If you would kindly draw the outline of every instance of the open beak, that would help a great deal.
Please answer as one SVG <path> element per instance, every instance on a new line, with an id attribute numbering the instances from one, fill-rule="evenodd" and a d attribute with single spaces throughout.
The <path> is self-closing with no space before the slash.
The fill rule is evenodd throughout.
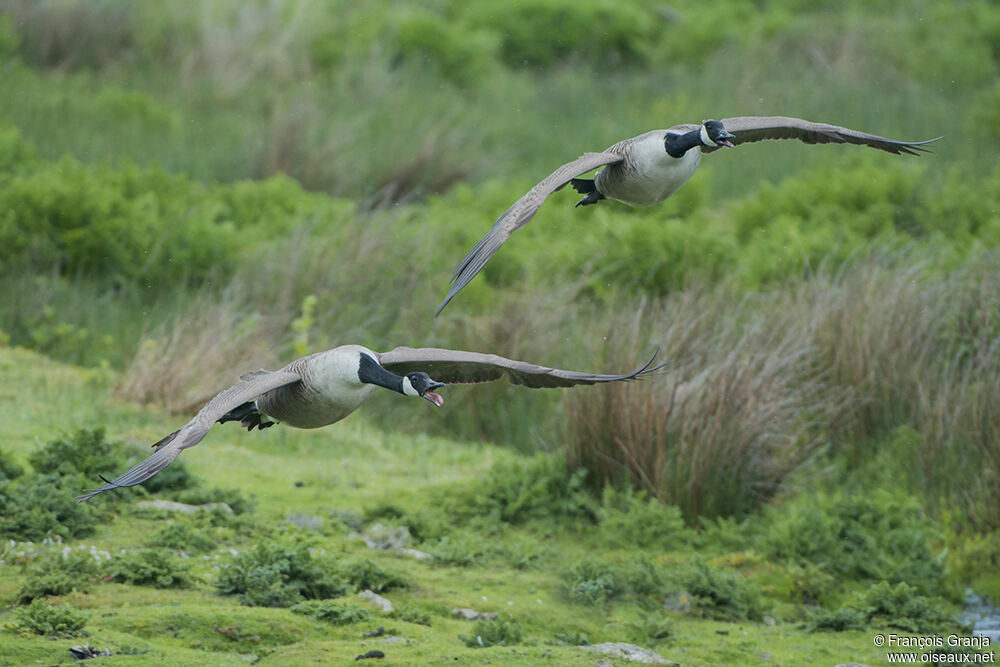
<path id="1" fill-rule="evenodd" d="M 734 147 L 732 141 L 737 138 L 729 132 L 725 132 L 721 134 L 716 142 L 720 146 L 730 148 Z"/>
<path id="2" fill-rule="evenodd" d="M 444 383 L 432 382 L 422 395 L 426 399 L 438 407 L 442 406 L 444 403 L 444 398 L 431 390 L 446 386 Z"/>

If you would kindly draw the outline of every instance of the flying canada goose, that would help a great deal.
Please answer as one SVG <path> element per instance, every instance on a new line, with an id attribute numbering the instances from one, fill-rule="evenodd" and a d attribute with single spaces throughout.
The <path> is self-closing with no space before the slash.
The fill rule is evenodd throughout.
<path id="1" fill-rule="evenodd" d="M 917 155 L 923 145 L 937 140 L 918 142 L 900 142 L 842 127 L 787 117 L 751 117 L 747 116 L 705 121 L 701 124 L 680 124 L 665 130 L 655 130 L 621 141 L 598 153 L 588 152 L 559 168 L 535 186 L 501 215 L 490 230 L 465 257 L 453 275 L 449 292 L 435 315 L 440 313 L 455 295 L 466 286 L 511 235 L 529 222 L 548 196 L 570 183 L 577 192 L 586 195 L 576 206 L 587 206 L 609 198 L 636 207 L 647 207 L 664 201 L 680 188 L 693 174 L 700 164 L 702 154 L 747 143 L 771 139 L 797 139 L 805 143 L 848 143 L 867 146 L 895 154 Z M 578 177 L 599 167 L 604 167 L 592 180 Z"/>
<path id="2" fill-rule="evenodd" d="M 343 420 L 369 398 L 379 386 L 410 396 L 421 396 L 436 406 L 444 405 L 443 397 L 432 391 L 449 383 L 463 384 L 495 381 L 506 375 L 512 383 L 532 388 L 552 388 L 630 380 L 648 375 L 662 368 L 663 364 L 653 367 L 653 358 L 641 368 L 625 375 L 609 375 L 574 372 L 540 366 L 495 355 L 444 349 L 398 347 L 387 353 L 378 353 L 359 345 L 345 345 L 297 359 L 278 371 L 260 370 L 243 375 L 237 383 L 217 395 L 184 426 L 154 444 L 155 453 L 114 480 L 101 479 L 107 483 L 99 489 L 88 490 L 76 500 L 82 502 L 102 492 L 145 482 L 170 464 L 183 450 L 197 445 L 216 422 L 239 421 L 248 430 L 268 428 L 278 422 L 305 429 L 322 427 Z"/>

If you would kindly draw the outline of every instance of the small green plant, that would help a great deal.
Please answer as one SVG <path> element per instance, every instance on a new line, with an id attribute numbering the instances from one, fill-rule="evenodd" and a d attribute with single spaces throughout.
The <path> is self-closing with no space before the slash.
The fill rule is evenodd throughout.
<path id="1" fill-rule="evenodd" d="M 87 613 L 76 609 L 71 605 L 51 605 L 41 599 L 34 599 L 28 607 L 16 611 L 17 627 L 25 629 L 35 634 L 55 638 L 70 638 L 84 635 L 83 629 L 89 617 Z"/>
<path id="2" fill-rule="evenodd" d="M 606 563 L 592 559 L 586 559 L 573 566 L 567 574 L 568 586 L 568 594 L 570 599 L 591 604 L 602 603 L 623 592 L 624 588 L 620 574 L 615 568 Z"/>
<path id="3" fill-rule="evenodd" d="M 490 620 L 479 620 L 475 624 L 471 635 L 460 635 L 459 639 L 468 647 L 512 646 L 521 643 L 523 636 L 523 631 L 519 623 L 511 618 L 498 618 Z"/>
<path id="4" fill-rule="evenodd" d="M 400 572 L 384 568 L 375 561 L 365 558 L 361 558 L 341 564 L 337 571 L 357 590 L 371 590 L 378 593 L 409 586 L 409 579 Z"/>
<path id="5" fill-rule="evenodd" d="M 28 571 L 17 597 L 19 603 L 28 603 L 37 598 L 53 595 L 64 595 L 74 591 L 88 592 L 92 586 L 94 577 L 98 574 L 98 566 L 91 553 L 70 552 L 64 555 L 54 554 L 43 557 L 29 567 Z"/>
<path id="6" fill-rule="evenodd" d="M 193 525 L 187 520 L 179 520 L 166 526 L 153 535 L 147 543 L 149 546 L 166 548 L 178 551 L 183 551 L 193 553 L 203 553 L 213 550 L 216 546 L 216 541 L 205 531 Z"/>
<path id="7" fill-rule="evenodd" d="M 335 625 L 346 625 L 370 620 L 372 616 L 370 611 L 352 604 L 328 600 L 307 600 L 291 607 L 292 612 L 303 615 Z"/>
<path id="8" fill-rule="evenodd" d="M 148 549 L 140 551 L 133 551 L 113 557 L 108 567 L 108 575 L 112 581 L 134 585 L 151 586 L 157 588 L 184 588 L 190 586 L 193 580 L 188 566 L 164 549 Z"/>
<path id="9" fill-rule="evenodd" d="M 389 613 L 389 617 L 395 619 L 409 623 L 413 623 L 430 627 L 432 624 L 432 618 L 430 613 L 423 609 L 410 605 L 404 605 L 395 605 L 393 611 Z"/>
<path id="10" fill-rule="evenodd" d="M 695 561 L 682 570 L 678 577 L 680 586 L 691 594 L 694 607 L 701 616 L 721 620 L 754 620 L 760 618 L 763 608 L 762 596 L 760 590 L 737 573 L 712 566 L 701 561 Z"/>
<path id="11" fill-rule="evenodd" d="M 483 564 L 488 554 L 488 548 L 483 537 L 475 534 L 459 531 L 455 531 L 437 540 L 438 542 L 428 549 L 434 564 L 468 567 Z"/>
<path id="12" fill-rule="evenodd" d="M 336 565 L 328 560 L 313 556 L 307 544 L 300 542 L 292 544 L 269 539 L 259 541 L 251 551 L 237 555 L 232 563 L 222 570 L 215 584 L 216 588 L 224 595 L 238 595 L 241 603 L 248 606 L 290 607 L 304 600 L 330 598 L 342 596 L 349 590 L 349 583 L 336 573 Z"/>

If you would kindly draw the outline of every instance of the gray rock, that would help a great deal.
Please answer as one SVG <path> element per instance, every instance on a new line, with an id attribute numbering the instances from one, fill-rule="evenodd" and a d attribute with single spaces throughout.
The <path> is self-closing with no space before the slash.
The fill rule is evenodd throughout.
<path id="1" fill-rule="evenodd" d="M 467 608 L 454 608 L 452 611 L 452 615 L 457 618 L 470 621 L 481 620 L 493 620 L 498 617 L 498 613 L 486 612 L 480 612 Z"/>
<path id="2" fill-rule="evenodd" d="M 606 643 L 577 647 L 582 650 L 605 654 L 613 658 L 622 658 L 632 662 L 648 664 L 671 664 L 665 659 L 654 651 L 637 646 L 633 644 L 618 642 L 608 642 Z"/>
<path id="3" fill-rule="evenodd" d="M 323 526 L 324 522 L 324 518 L 320 516 L 305 514 L 291 514 L 286 517 L 286 521 L 293 525 L 310 530 L 319 531 Z"/>
<path id="4" fill-rule="evenodd" d="M 188 514 L 203 511 L 209 511 L 220 510 L 227 514 L 234 515 L 233 509 L 226 503 L 222 502 L 216 502 L 197 505 L 193 505 L 165 500 L 152 500 L 150 501 L 140 501 L 135 506 L 140 509 L 149 509 L 183 513 Z"/>
<path id="5" fill-rule="evenodd" d="M 375 593 L 369 589 L 357 594 L 362 598 L 367 600 L 377 605 L 382 612 L 389 612 L 393 611 L 393 605 L 389 600 Z"/>

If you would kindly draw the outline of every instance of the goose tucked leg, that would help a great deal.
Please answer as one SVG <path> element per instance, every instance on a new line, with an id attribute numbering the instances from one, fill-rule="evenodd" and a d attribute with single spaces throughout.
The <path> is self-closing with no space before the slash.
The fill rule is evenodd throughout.
<path id="1" fill-rule="evenodd" d="M 273 426 L 276 422 L 267 420 L 265 416 L 258 409 L 255 401 L 249 401 L 233 409 L 218 419 L 218 423 L 224 423 L 230 421 L 238 421 L 250 432 L 255 426 L 260 430 Z"/>
<path id="2" fill-rule="evenodd" d="M 579 193 L 587 195 L 575 205 L 576 207 L 596 204 L 601 200 L 606 198 L 603 194 L 598 191 L 593 179 L 587 179 L 573 178 L 570 182 L 573 188 Z"/>

